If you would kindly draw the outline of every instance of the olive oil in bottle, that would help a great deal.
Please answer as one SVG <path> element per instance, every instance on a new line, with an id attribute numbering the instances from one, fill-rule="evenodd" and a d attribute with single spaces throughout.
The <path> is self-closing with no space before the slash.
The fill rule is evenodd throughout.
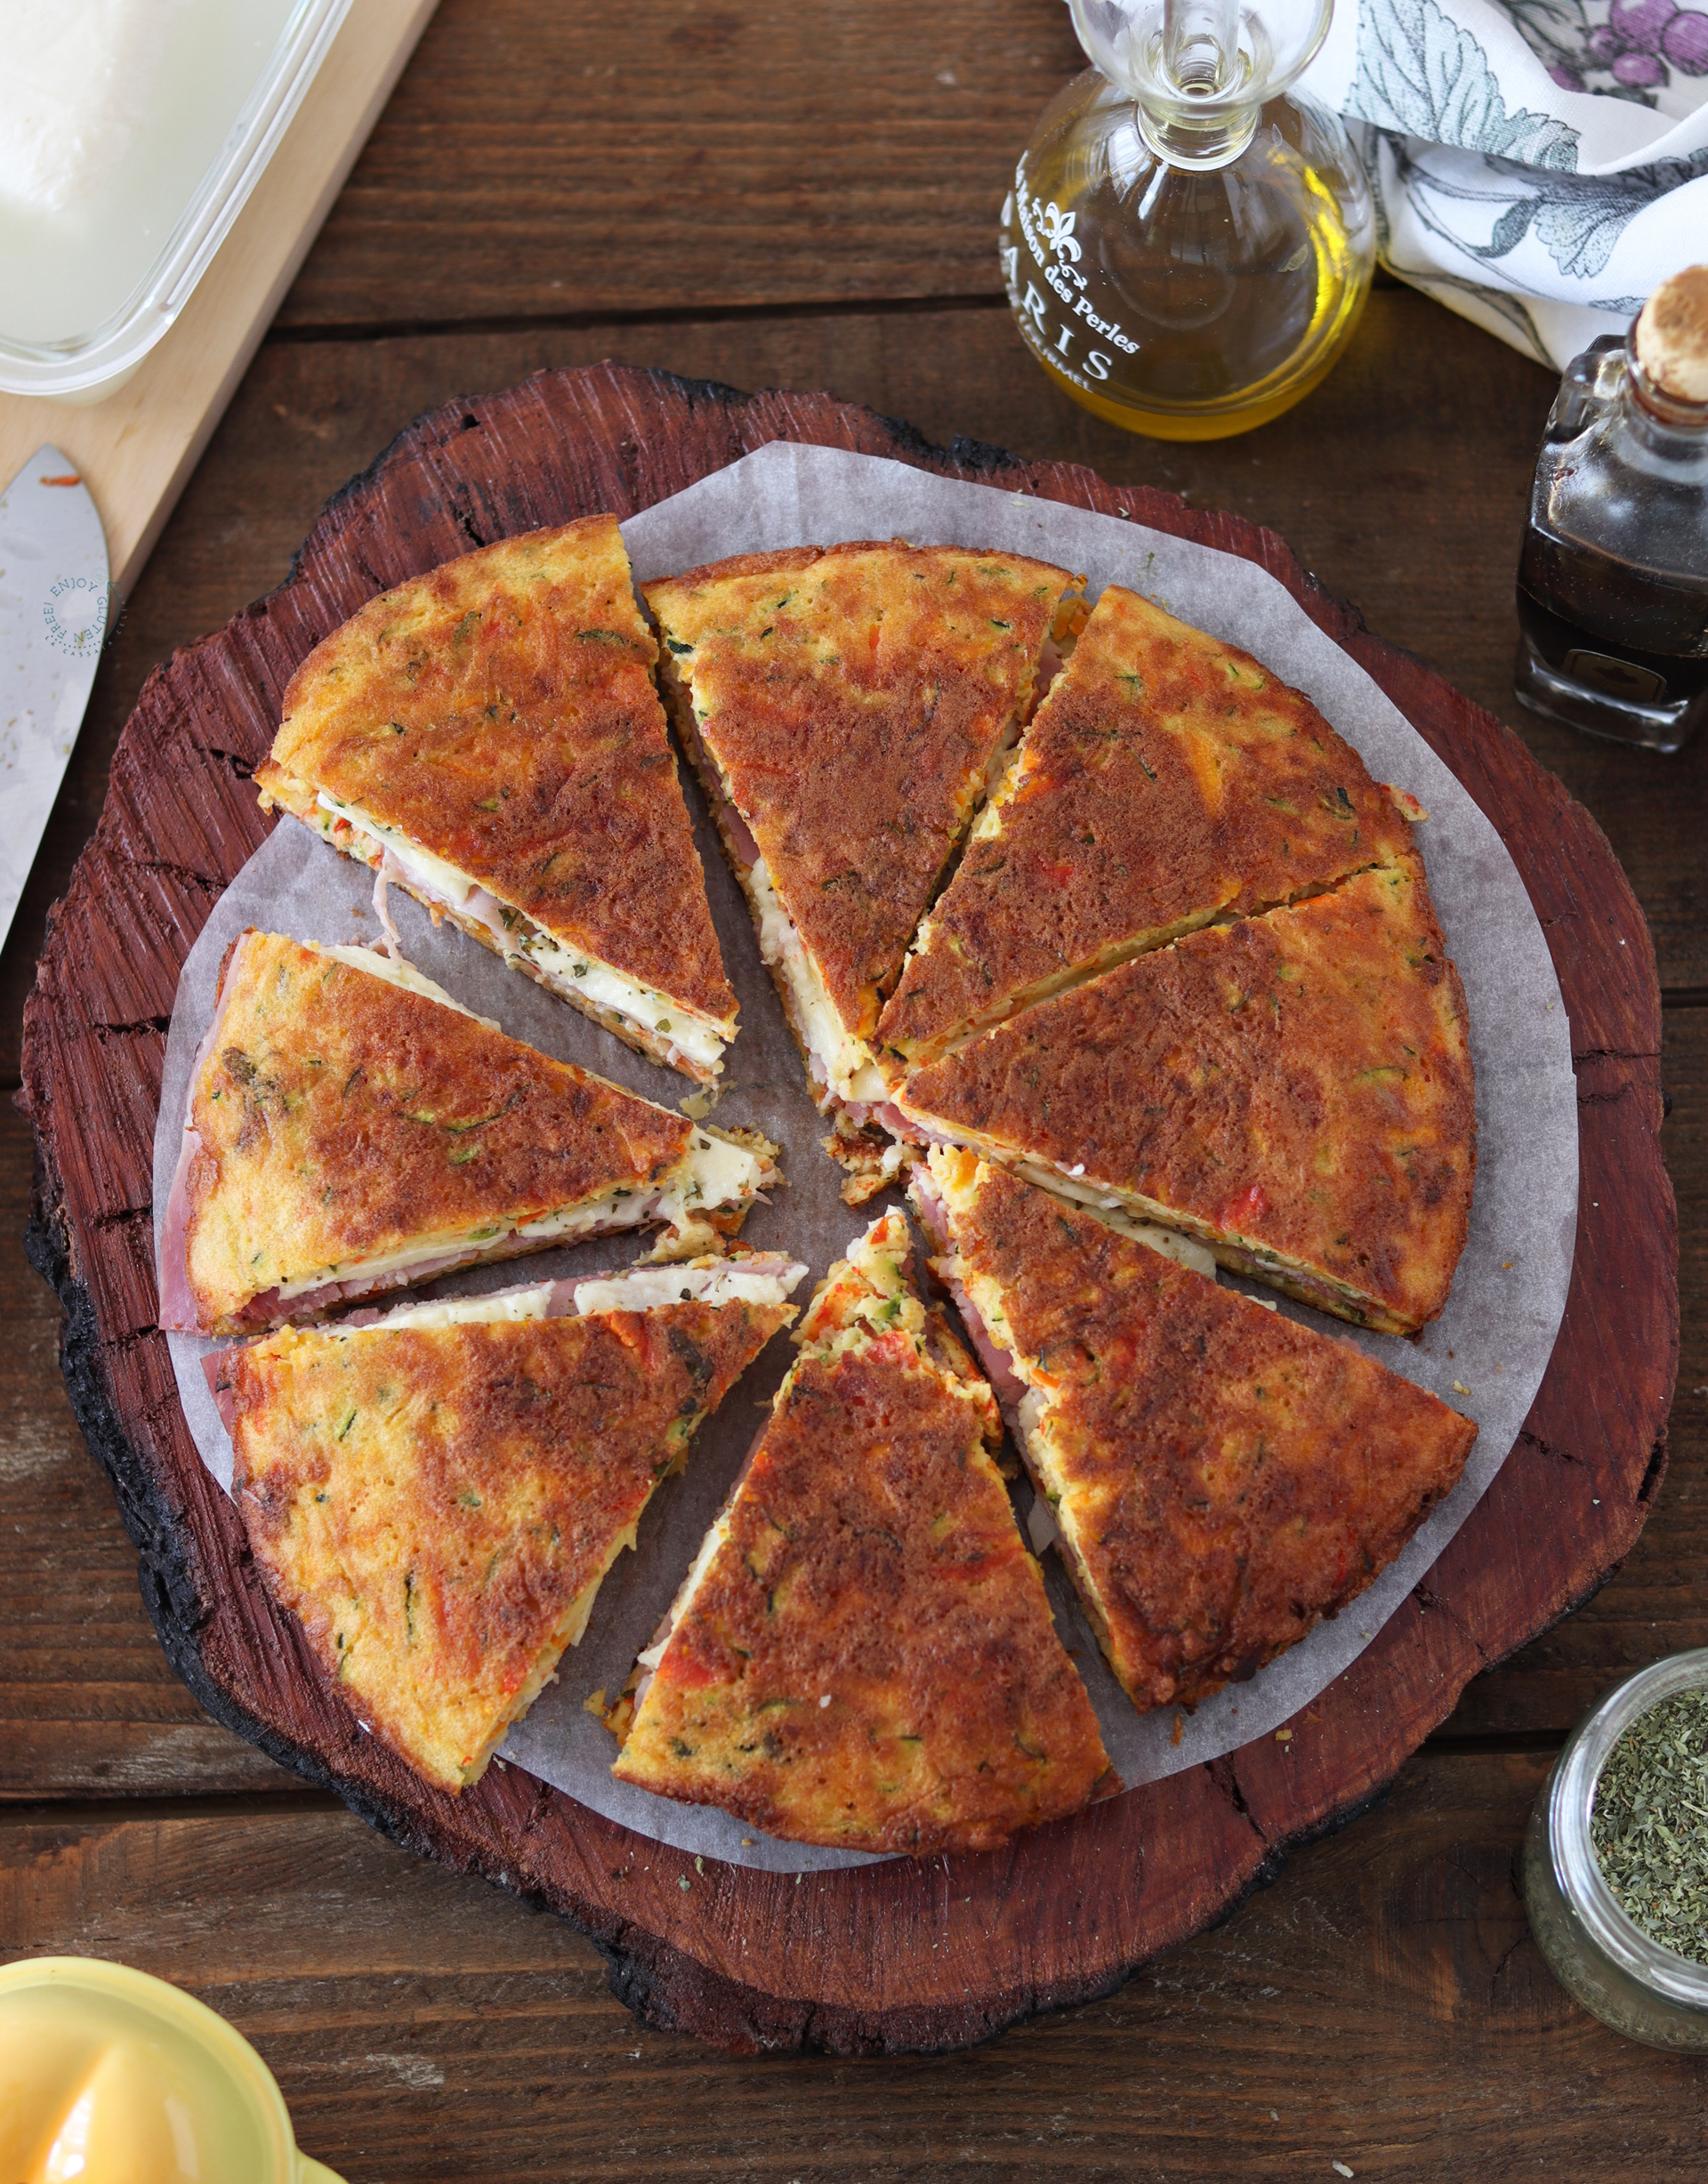
<path id="1" fill-rule="evenodd" d="M 1042 366 L 1071 398 L 1110 422 L 1156 437 L 1203 439 L 1249 430 L 1282 413 L 1321 381 L 1352 336 L 1374 270 L 1374 222 L 1368 185 L 1338 118 L 1286 86 L 1311 58 L 1328 26 L 1331 0 L 1264 21 L 1271 0 L 1073 0 L 1076 29 L 1097 67 L 1069 85 L 1041 117 L 1003 208 L 1001 247 L 1005 285 L 1022 338 Z"/>

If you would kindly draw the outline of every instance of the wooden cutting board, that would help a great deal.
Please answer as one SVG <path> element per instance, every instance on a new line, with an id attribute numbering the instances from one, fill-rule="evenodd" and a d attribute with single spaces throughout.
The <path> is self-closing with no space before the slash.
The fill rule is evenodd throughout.
<path id="1" fill-rule="evenodd" d="M 107 536 L 110 583 L 121 600 L 130 590 L 435 7 L 436 0 L 356 0 L 283 141 L 180 318 L 122 388 L 100 403 L 56 402 L 0 393 L 0 488 L 47 441 L 70 458 L 93 493 Z"/>
<path id="2" fill-rule="evenodd" d="M 1092 1997 L 1224 1914 L 1295 1846 L 1366 1807 L 1454 1705 L 1464 1684 L 1589 1596 L 1630 1550 L 1662 1478 L 1678 1339 L 1676 1214 L 1659 1148 L 1659 993 L 1645 921 L 1599 826 L 1505 729 L 1419 662 L 1368 635 L 1354 610 L 1325 593 L 1274 534 L 1143 488 L 1113 488 L 1080 467 L 1027 463 L 972 442 L 939 451 L 896 424 L 821 395 L 758 395 L 608 366 L 544 374 L 514 390 L 429 413 L 328 506 L 283 587 L 154 674 L 120 740 L 101 822 L 52 924 L 25 1019 L 24 1090 L 40 1158 L 29 1250 L 67 1310 L 61 1361 L 83 1431 L 112 1478 L 141 1558 L 143 1594 L 170 1658 L 207 1710 L 409 1847 L 554 1908 L 590 1935 L 610 1961 L 613 1990 L 648 2021 L 742 2051 L 814 2048 L 845 2054 L 944 2048 L 978 2041 L 1035 2011 Z M 1511 850 L 1549 939 L 1572 1025 L 1583 1168 L 1574 1276 L 1553 1363 L 1495 1484 L 1427 1577 L 1353 1665 L 1277 1737 L 1104 1803 L 994 1853 L 904 1860 L 797 1879 L 690 1860 L 599 1817 L 516 1769 L 495 1769 L 460 1799 L 432 1791 L 361 1730 L 254 1573 L 234 1508 L 204 1469 L 181 1414 L 165 1342 L 157 1329 L 149 1173 L 164 1046 L 180 968 L 216 896 L 268 833 L 248 777 L 270 745 L 285 683 L 310 647 L 380 588 L 487 541 L 605 508 L 627 516 L 774 439 L 842 447 L 1134 520 L 1259 561 L 1375 680 L 1469 788 Z"/>

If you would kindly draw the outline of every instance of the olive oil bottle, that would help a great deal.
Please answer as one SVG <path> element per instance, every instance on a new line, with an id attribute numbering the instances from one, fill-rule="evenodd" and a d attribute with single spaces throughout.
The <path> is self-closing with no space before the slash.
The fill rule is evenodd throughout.
<path id="1" fill-rule="evenodd" d="M 1155 437 L 1206 439 L 1251 429 L 1284 412 L 1324 378 L 1356 330 L 1374 270 L 1374 230 L 1369 188 L 1338 117 L 1286 86 L 1311 59 L 1328 27 L 1332 0 L 1300 7 L 1269 23 L 1273 0 L 1073 0 L 1076 29 L 1096 66 L 1068 86 L 1040 119 L 1003 207 L 1001 246 L 1004 281 L 1022 339 L 1066 393 L 1108 421 Z"/>

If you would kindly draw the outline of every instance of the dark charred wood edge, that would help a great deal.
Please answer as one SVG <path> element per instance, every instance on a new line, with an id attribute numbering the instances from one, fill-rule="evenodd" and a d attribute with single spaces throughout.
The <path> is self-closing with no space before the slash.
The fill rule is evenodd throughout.
<path id="1" fill-rule="evenodd" d="M 1068 1976 L 1018 1981 L 993 1963 L 990 1990 L 963 2003 L 864 2010 L 786 1996 L 735 1979 L 697 1959 L 688 1933 L 637 1920 L 576 1888 L 528 1851 L 528 1838 L 559 1813 L 616 1841 L 639 1841 L 513 1770 L 488 1799 L 421 1796 L 401 1769 L 345 1768 L 283 1733 L 211 1665 L 204 1645 L 219 1605 L 206 1589 L 204 1551 L 174 1503 L 144 1421 L 128 1425 L 104 1366 L 107 1350 L 88 1284 L 79 1276 L 54 1157 L 45 1084 L 31 1105 L 39 1166 L 27 1249 L 66 1310 L 62 1365 L 77 1421 L 111 1480 L 138 1555 L 142 1597 L 173 1666 L 213 1716 L 343 1802 L 389 1839 L 460 1870 L 476 1872 L 576 1924 L 608 1961 L 612 1992 L 645 2022 L 741 2051 L 817 2051 L 843 2055 L 943 2051 L 979 2042 L 1039 2011 L 1108 1995 L 1153 1954 L 1225 1918 L 1301 1844 L 1345 1825 L 1382 1797 L 1406 1756 L 1451 1710 L 1470 1676 L 1505 1657 L 1607 1582 L 1636 1537 L 1664 1471 L 1669 1373 L 1648 1392 L 1640 1478 L 1570 1577 L 1488 1653 L 1470 1637 L 1366 1778 L 1301 1825 L 1268 1831 L 1253 1817 L 1240 1779 L 1274 1761 L 1259 1742 L 1203 1771 L 1251 1832 L 1218 1898 L 1188 1920 L 1158 1919 L 1138 1944 Z M 1640 914 L 1600 831 L 1504 729 L 1421 663 L 1369 636 L 1355 609 L 1327 594 L 1278 538 L 1238 519 L 1194 510 L 1151 488 L 1113 489 L 1074 465 L 1030 465 L 977 442 L 937 450 L 911 429 L 819 397 L 745 396 L 723 386 L 612 367 L 544 375 L 506 395 L 450 403 L 412 424 L 378 461 L 329 504 L 274 600 L 293 591 L 319 544 L 419 449 L 482 424 L 481 413 L 570 382 L 596 399 L 600 381 L 631 402 L 725 413 L 732 443 L 692 476 L 778 436 L 858 447 L 950 474 L 1007 482 L 1241 552 L 1277 574 L 1328 633 L 1364 664 L 1432 742 L 1430 711 L 1459 715 L 1461 729 L 1490 745 L 1490 763 L 1573 826 L 1623 922 L 1647 944 Z M 1636 1052 L 1591 1045 L 1585 1061 L 1618 1060 L 1631 1079 L 1615 1097 L 1647 1095 L 1658 1129 L 1658 999 L 1651 950 L 1646 950 L 1647 990 L 1631 1000 L 1653 1005 L 1655 1037 Z M 1661 1253 L 1659 1308 L 1677 1352 L 1676 1251 Z M 1650 1131 L 1649 1212 L 1668 1233 L 1672 1197 Z M 1362 1659 L 1414 1641 L 1409 1602 Z M 956 1888 L 974 1891 L 981 1863 L 995 1882 L 997 1860 L 958 1861 Z M 1445 1592 L 1417 1588 L 1420 1609 L 1454 1614 Z M 466 507 L 456 517 L 469 543 L 486 543 Z M 749 1892 L 775 1884 L 775 1876 L 742 1875 Z M 236 622 L 265 617 L 271 601 L 262 601 Z M 1465 1530 L 1493 1519 L 1486 1500 Z M 1601 1127 L 1593 1106 L 1583 1114 L 1586 1134 Z M 1635 973 L 1632 949 L 1618 969 Z"/>

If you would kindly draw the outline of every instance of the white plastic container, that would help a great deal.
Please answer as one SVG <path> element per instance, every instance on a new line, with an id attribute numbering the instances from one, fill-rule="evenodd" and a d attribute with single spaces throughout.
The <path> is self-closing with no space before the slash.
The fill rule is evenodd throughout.
<path id="1" fill-rule="evenodd" d="M 89 401 L 114 391 L 174 322 L 268 164 L 345 17 L 351 0 L 0 0 L 0 34 L 7 67 L 0 88 L 0 391 Z"/>

